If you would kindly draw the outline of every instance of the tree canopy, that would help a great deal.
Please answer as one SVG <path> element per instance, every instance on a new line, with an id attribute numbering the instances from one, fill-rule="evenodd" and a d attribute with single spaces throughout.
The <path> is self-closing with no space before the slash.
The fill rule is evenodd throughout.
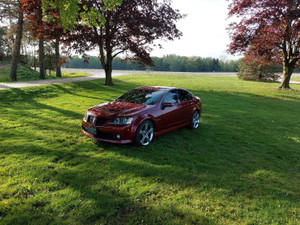
<path id="1" fill-rule="evenodd" d="M 128 61 L 124 60 L 120 57 L 116 57 L 113 61 L 112 66 L 114 70 L 144 70 L 163 71 L 186 72 L 237 72 L 238 66 L 241 60 L 221 60 L 214 58 L 205 58 L 196 56 L 190 57 L 174 55 L 168 55 L 161 57 L 150 57 L 154 63 L 153 67 L 147 67 Z M 103 69 L 101 64 L 99 60 L 96 56 L 88 56 L 88 63 L 86 63 L 84 59 L 77 56 L 66 59 L 66 63 L 63 67 L 70 68 L 80 68 L 99 69 Z"/>
<path id="2" fill-rule="evenodd" d="M 19 0 L 0 0 L 0 20 L 1 22 L 5 20 L 10 20 L 10 22 L 13 18 L 15 21 L 18 17 L 18 14 L 16 12 L 18 11 L 19 5 Z"/>
<path id="3" fill-rule="evenodd" d="M 60 17 L 60 24 L 66 29 L 73 29 L 78 18 L 80 7 L 82 0 L 42 0 L 42 7 L 44 12 L 49 11 L 49 9 L 55 9 L 59 11 Z M 87 8 L 80 12 L 81 21 L 90 25 L 94 25 L 98 23 L 104 16 L 99 13 L 98 9 L 93 7 Z M 107 10 L 113 10 L 116 6 L 121 4 L 122 0 L 98 0 L 98 2 L 102 4 L 102 10 L 106 11 Z M 45 19 L 50 20 L 56 20 L 55 16 L 48 14 Z M 104 23 L 103 19 L 101 23 Z"/>
<path id="4" fill-rule="evenodd" d="M 244 0 L 233 0 L 229 7 L 229 17 L 235 16 L 239 18 L 239 22 L 231 23 L 229 27 L 230 34 L 232 41 L 229 47 L 228 51 L 233 54 L 239 52 L 246 53 L 248 60 L 260 58 L 260 61 L 272 62 L 277 64 L 282 63 L 283 67 L 283 79 L 280 88 L 290 88 L 289 85 L 290 78 L 300 59 L 300 37 L 299 33 L 300 27 L 300 0 L 282 0 L 278 1 L 270 0 L 258 0 L 254 1 Z"/>
<path id="5" fill-rule="evenodd" d="M 20 0 L 0 0 L 0 22 L 4 22 L 3 21 L 7 22 L 7 21 L 12 25 L 16 20 L 16 25 L 15 38 L 12 53 L 11 65 L 10 76 L 12 81 L 16 81 L 17 79 L 17 68 L 20 56 L 20 50 L 23 31 L 24 20 L 22 11 L 21 6 Z"/>
<path id="6" fill-rule="evenodd" d="M 106 73 L 106 85 L 113 85 L 111 76 L 112 68 L 112 62 L 115 57 L 122 53 L 130 60 L 136 61 L 144 65 L 153 65 L 149 52 L 151 51 L 150 45 L 157 39 L 173 40 L 175 38 L 179 38 L 182 34 L 177 28 L 175 22 L 183 17 L 178 10 L 174 10 L 171 6 L 171 1 L 166 1 L 160 2 L 157 0 L 123 0 L 120 6 L 118 6 L 113 10 L 107 10 L 102 2 L 98 0 L 84 0 L 79 4 L 80 8 L 79 12 L 80 16 L 84 12 L 91 12 L 97 9 L 97 14 L 103 15 L 103 19 L 90 22 L 78 24 L 75 30 L 70 33 L 66 39 L 71 49 L 76 49 L 79 53 L 83 54 L 88 51 L 97 48 L 99 49 L 99 59 Z"/>
<path id="7" fill-rule="evenodd" d="M 0 61 L 6 59 L 10 53 L 10 51 L 7 39 L 5 37 L 6 33 L 6 29 L 5 31 L 4 27 L 0 27 Z"/>
<path id="8" fill-rule="evenodd" d="M 56 76 L 61 77 L 60 61 L 59 44 L 62 36 L 64 32 L 62 25 L 61 26 L 60 9 L 58 8 L 49 8 L 43 12 L 42 5 L 42 0 L 21 0 L 24 15 L 29 22 L 29 26 L 28 29 L 32 31 L 33 35 L 39 40 L 39 53 L 41 53 L 39 57 L 40 63 L 40 68 L 45 68 L 42 62 L 44 60 L 44 56 L 43 52 L 44 44 L 44 40 L 55 40 L 56 62 Z M 40 69 L 40 77 L 43 78 L 45 77 L 43 69 Z M 50 20 L 43 20 L 50 16 L 54 17 Z"/>

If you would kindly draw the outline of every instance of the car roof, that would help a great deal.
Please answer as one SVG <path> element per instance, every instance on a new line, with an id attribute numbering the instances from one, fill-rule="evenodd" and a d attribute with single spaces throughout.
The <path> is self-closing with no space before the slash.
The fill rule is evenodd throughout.
<path id="1" fill-rule="evenodd" d="M 135 89 L 140 89 L 155 90 L 164 90 L 179 89 L 174 87 L 160 86 L 141 86 L 143 87 L 138 87 Z"/>

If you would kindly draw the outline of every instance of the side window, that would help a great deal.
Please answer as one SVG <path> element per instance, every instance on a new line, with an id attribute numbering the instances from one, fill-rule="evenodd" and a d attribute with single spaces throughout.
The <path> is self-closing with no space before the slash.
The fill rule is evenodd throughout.
<path id="1" fill-rule="evenodd" d="M 168 92 L 164 98 L 164 101 L 162 102 L 167 102 L 169 103 L 176 104 L 178 103 L 178 99 L 176 91 L 170 91 L 169 94 Z"/>
<path id="2" fill-rule="evenodd" d="M 183 90 L 179 90 L 178 93 L 179 94 L 179 98 L 180 102 L 183 102 L 192 100 L 193 98 L 192 94 L 187 91 Z"/>

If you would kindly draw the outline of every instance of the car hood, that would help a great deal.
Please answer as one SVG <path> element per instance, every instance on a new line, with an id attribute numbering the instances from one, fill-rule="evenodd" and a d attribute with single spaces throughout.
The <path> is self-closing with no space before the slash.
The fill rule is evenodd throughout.
<path id="1" fill-rule="evenodd" d="M 88 111 L 93 113 L 96 117 L 103 117 L 107 118 L 115 116 L 127 116 L 135 114 L 140 112 L 145 109 L 149 107 L 149 106 L 141 104 L 122 102 L 116 101 L 112 101 L 107 103 L 106 103 L 95 106 L 89 109 Z"/>

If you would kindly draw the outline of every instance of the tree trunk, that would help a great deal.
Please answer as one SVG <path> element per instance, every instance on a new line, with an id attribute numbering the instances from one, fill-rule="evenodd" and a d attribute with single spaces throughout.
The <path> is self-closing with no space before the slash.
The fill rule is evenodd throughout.
<path id="1" fill-rule="evenodd" d="M 22 10 L 20 4 L 18 19 L 17 25 L 16 40 L 14 44 L 13 55 L 12 54 L 11 66 L 10 77 L 12 81 L 17 81 L 17 69 L 19 61 L 20 55 L 21 39 L 22 41 L 23 27 L 24 19 Z"/>
<path id="2" fill-rule="evenodd" d="M 62 77 L 61 70 L 60 56 L 59 43 L 59 39 L 57 38 L 55 43 L 55 47 L 56 61 L 56 77 Z"/>
<path id="3" fill-rule="evenodd" d="M 103 68 L 105 72 L 105 86 L 112 86 L 114 85 L 112 79 L 112 64 L 113 58 L 111 53 L 109 51 L 107 54 L 107 59 L 104 55 L 104 52 L 102 46 L 104 45 L 100 44 L 99 46 L 100 52 L 99 59 Z"/>
<path id="4" fill-rule="evenodd" d="M 52 58 L 50 53 L 49 58 L 49 75 L 51 78 L 52 73 L 51 75 L 52 65 Z"/>
<path id="5" fill-rule="evenodd" d="M 292 74 L 295 68 L 295 65 L 290 63 L 283 63 L 283 76 L 281 84 L 279 88 L 282 89 L 290 89 L 290 85 L 289 85 L 291 77 Z"/>
<path id="6" fill-rule="evenodd" d="M 36 61 L 36 57 L 34 55 L 34 69 L 36 72 L 36 66 L 37 68 Z"/>
<path id="7" fill-rule="evenodd" d="M 36 66 L 37 68 L 36 61 L 35 49 L 35 45 L 33 45 L 33 55 L 32 53 L 33 57 L 33 65 L 35 72 L 36 70 Z"/>
<path id="8" fill-rule="evenodd" d="M 112 86 L 114 85 L 112 79 L 112 60 L 113 60 L 111 56 L 111 53 L 110 55 L 108 54 L 107 60 L 105 68 L 105 75 L 106 79 L 105 82 L 105 86 Z"/>
<path id="9" fill-rule="evenodd" d="M 105 82 L 105 86 L 113 86 L 114 85 L 112 81 L 112 69 L 111 68 L 109 69 L 105 69 L 105 75 L 106 79 Z"/>
<path id="10" fill-rule="evenodd" d="M 112 79 L 112 63 L 107 62 L 107 64 L 105 68 L 105 86 L 112 86 L 114 85 Z"/>
<path id="11" fill-rule="evenodd" d="M 106 57 L 105 57 L 103 45 L 103 41 L 101 38 L 99 44 L 99 49 L 100 53 L 99 55 L 99 59 L 103 68 L 105 72 L 105 86 L 112 86 L 114 85 L 112 81 L 112 62 L 113 60 L 112 53 L 111 49 L 107 49 Z M 106 29 L 108 29 L 107 26 Z"/>
<path id="12" fill-rule="evenodd" d="M 44 59 L 44 38 L 42 37 L 40 37 L 39 42 L 39 63 L 40 73 L 39 78 L 41 79 L 45 79 L 45 74 Z"/>

